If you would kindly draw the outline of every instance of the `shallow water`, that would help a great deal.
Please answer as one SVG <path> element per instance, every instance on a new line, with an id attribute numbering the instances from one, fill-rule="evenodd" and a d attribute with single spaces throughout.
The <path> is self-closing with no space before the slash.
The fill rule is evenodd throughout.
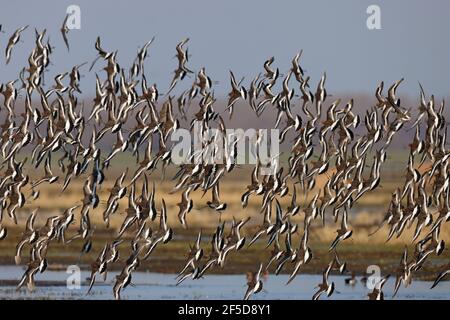
<path id="1" fill-rule="evenodd" d="M 141 272 L 134 272 L 132 282 L 133 286 L 128 286 L 122 293 L 122 299 L 147 299 L 151 300 L 166 299 L 181 299 L 185 300 L 200 299 L 242 299 L 246 290 L 245 275 L 207 275 L 204 279 L 194 280 L 188 279 L 179 286 L 175 286 L 175 275 Z M 44 286 L 38 286 L 34 292 L 30 293 L 25 288 L 17 292 L 14 285 L 0 286 L 0 299 L 112 299 L 112 284 L 118 272 L 110 272 L 105 283 L 102 278 L 97 280 L 90 295 L 86 296 L 87 286 L 83 283 L 80 289 L 69 290 L 65 284 L 69 275 L 63 271 L 46 271 L 45 273 L 36 275 L 36 281 L 48 281 L 57 282 L 62 285 Z M 288 275 L 270 276 L 264 283 L 264 290 L 251 298 L 254 299 L 310 299 L 315 291 L 315 287 L 322 279 L 322 275 L 300 275 L 290 284 L 286 286 Z M 407 288 L 401 287 L 395 299 L 450 299 L 450 282 L 441 282 L 434 290 L 429 289 L 433 282 L 421 281 L 413 281 L 412 285 Z M 366 299 L 370 290 L 359 281 L 353 287 L 344 284 L 345 276 L 335 276 L 331 275 L 330 280 L 335 282 L 336 290 L 340 293 L 335 293 L 328 299 Z M 22 267 L 14 266 L 0 266 L 0 280 L 19 280 L 24 271 Z M 391 300 L 395 278 L 391 277 L 385 287 L 385 298 Z M 91 272 L 81 271 L 81 281 L 85 282 Z"/>

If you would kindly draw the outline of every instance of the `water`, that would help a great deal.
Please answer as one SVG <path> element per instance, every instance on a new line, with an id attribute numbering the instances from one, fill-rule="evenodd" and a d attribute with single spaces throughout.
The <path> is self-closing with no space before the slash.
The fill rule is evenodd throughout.
<path id="1" fill-rule="evenodd" d="M 128 286 L 122 293 L 122 299 L 146 299 L 151 300 L 166 299 L 180 299 L 184 300 L 201 299 L 242 299 L 246 290 L 245 275 L 207 275 L 204 279 L 194 280 L 188 279 L 179 286 L 175 286 L 175 275 L 143 272 L 133 272 L 133 286 Z M 45 273 L 36 275 L 36 281 L 50 281 L 58 283 L 57 285 L 38 286 L 34 292 L 30 293 L 24 288 L 17 293 L 14 285 L 0 286 L 0 299 L 112 299 L 112 283 L 117 272 L 110 272 L 106 281 L 98 279 L 90 295 L 86 296 L 87 287 L 84 282 L 91 272 L 85 271 L 81 272 L 82 285 L 80 289 L 69 290 L 65 285 L 68 275 L 63 271 L 46 271 Z M 322 279 L 322 275 L 300 275 L 290 284 L 286 287 L 287 275 L 274 276 L 270 275 L 264 284 L 264 290 L 251 298 L 254 299 L 310 299 L 315 291 L 315 287 Z M 430 290 L 432 282 L 426 281 L 413 281 L 412 285 L 407 288 L 401 287 L 395 299 L 450 299 L 450 282 L 442 282 L 434 289 Z M 328 299 L 366 299 L 369 291 L 359 280 L 355 286 L 344 285 L 345 276 L 335 276 L 331 275 L 330 280 L 335 282 L 336 289 L 340 293 L 335 293 Z M 0 266 L 0 280 L 19 280 L 23 272 L 23 268 L 16 266 Z M 385 298 L 391 300 L 395 278 L 391 277 L 385 287 Z M 321 298 L 326 299 L 326 295 Z"/>

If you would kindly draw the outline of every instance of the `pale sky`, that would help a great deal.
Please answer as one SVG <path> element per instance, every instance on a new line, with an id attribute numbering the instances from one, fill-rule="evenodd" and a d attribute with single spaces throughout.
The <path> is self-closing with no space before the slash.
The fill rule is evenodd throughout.
<path id="1" fill-rule="evenodd" d="M 230 0 L 224 1 L 202 0 L 102 1 L 82 0 L 54 0 L 34 1 L 16 0 L 3 3 L 0 18 L 5 33 L 0 35 L 0 81 L 4 82 L 17 78 L 18 72 L 25 64 L 34 42 L 34 26 L 39 30 L 46 28 L 55 49 L 50 75 L 70 70 L 72 66 L 95 58 L 94 42 L 98 34 L 106 51 L 119 50 L 118 61 L 122 66 L 130 66 L 139 46 L 155 36 L 156 40 L 149 50 L 149 58 L 146 62 L 146 71 L 150 82 L 157 82 L 161 91 L 166 91 L 177 63 L 174 57 L 176 43 L 189 36 L 190 67 L 196 71 L 203 65 L 212 79 L 220 81 L 215 90 L 217 95 L 225 95 L 229 88 L 229 69 L 233 70 L 238 79 L 246 75 L 245 85 L 262 70 L 262 64 L 268 57 L 275 56 L 275 64 L 283 72 L 289 68 L 292 57 L 300 50 L 304 50 L 301 63 L 315 85 L 324 70 L 328 74 L 327 88 L 330 93 L 373 93 L 380 80 L 390 83 L 402 77 L 407 78 L 399 90 L 400 94 L 417 96 L 419 80 L 429 93 L 435 93 L 438 97 L 450 96 L 450 0 L 421 1 L 413 0 L 377 1 L 373 0 L 309 1 Z M 72 50 L 68 54 L 59 31 L 67 6 L 76 3 L 81 9 L 81 30 L 73 30 L 68 35 Z M 26 24 L 31 26 L 22 36 L 23 43 L 16 44 L 10 65 L 5 66 L 4 51 L 7 40 L 15 29 Z M 366 26 L 367 8 L 371 3 L 381 7 L 381 30 L 368 30 Z M 82 79 L 82 88 L 86 94 L 92 94 L 94 89 L 93 74 Z M 187 79 L 182 86 L 188 87 L 193 79 Z M 100 72 L 101 63 L 93 69 Z M 80 72 L 87 73 L 86 67 Z"/>

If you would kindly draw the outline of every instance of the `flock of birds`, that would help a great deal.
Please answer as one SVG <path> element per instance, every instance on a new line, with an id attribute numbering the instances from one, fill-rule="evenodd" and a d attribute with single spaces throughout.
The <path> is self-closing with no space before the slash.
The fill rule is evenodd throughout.
<path id="1" fill-rule="evenodd" d="M 269 260 L 247 275 L 246 299 L 262 290 L 264 275 L 272 265 L 277 275 L 288 265 L 293 266 L 288 283 L 312 260 L 313 252 L 309 244 L 310 226 L 316 219 L 325 225 L 327 216 L 341 223 L 329 248 L 333 258 L 323 272 L 323 280 L 312 297 L 317 300 L 322 294 L 332 296 L 336 285 L 328 278 L 332 272 L 347 273 L 346 262 L 339 259 L 337 250 L 353 233 L 348 224 L 349 211 L 362 196 L 380 187 L 380 170 L 386 159 L 388 148 L 397 133 L 408 125 L 415 133 L 410 149 L 404 184 L 394 192 L 384 219 L 377 230 L 388 227 L 388 239 L 401 236 L 405 229 L 414 228 L 415 251 L 410 255 L 406 246 L 395 274 L 395 295 L 402 284 L 408 287 L 414 274 L 432 256 L 441 254 L 446 243 L 439 238 L 441 228 L 450 218 L 448 162 L 450 154 L 446 149 L 446 120 L 444 116 L 444 102 L 437 104 L 433 96 L 427 97 L 422 87 L 418 118 L 413 121 L 411 109 L 403 107 L 395 92 L 403 80 L 396 81 L 384 94 L 382 81 L 376 91 L 376 104 L 362 116 L 354 113 L 354 100 L 342 104 L 339 98 L 330 104 L 325 86 L 326 74 L 322 76 L 314 92 L 299 62 L 301 51 L 293 58 L 291 67 L 283 76 L 275 66 L 273 57 L 264 62 L 264 70 L 246 87 L 230 72 L 231 89 L 225 110 L 218 112 L 214 109 L 214 83 L 203 67 L 196 73 L 189 68 L 188 38 L 176 45 L 177 66 L 166 94 L 160 94 L 156 85 L 148 85 L 143 66 L 153 39 L 144 44 L 127 71 L 117 61 L 117 51 L 106 51 L 98 37 L 95 45 L 97 55 L 89 70 L 100 60 L 104 65 L 104 77 L 96 73 L 95 97 L 90 108 L 79 102 L 82 63 L 54 77 L 54 86 L 45 88 L 44 76 L 49 67 L 53 50 L 45 31 L 35 30 L 36 43 L 18 79 L 1 85 L 0 92 L 4 98 L 0 130 L 0 152 L 3 160 L 0 181 L 0 239 L 7 237 L 7 229 L 2 222 L 6 216 L 17 224 L 16 210 L 39 197 L 39 186 L 61 182 L 63 193 L 74 179 L 85 179 L 81 201 L 58 215 L 49 217 L 43 226 L 35 226 L 38 209 L 29 214 L 14 260 L 20 265 L 23 248 L 28 245 L 30 249 L 26 270 L 16 289 L 26 286 L 33 291 L 35 274 L 46 271 L 48 247 L 53 242 L 69 243 L 78 238 L 84 239 L 83 253 L 91 250 L 94 227 L 90 223 L 90 215 L 101 203 L 105 226 L 109 227 L 110 217 L 125 211 L 123 222 L 114 239 L 106 243 L 91 267 L 89 293 L 99 275 L 106 278 L 109 267 L 119 260 L 119 252 L 128 242 L 131 250 L 113 287 L 114 298 L 120 299 L 122 290 L 131 283 L 132 274 L 157 248 L 172 240 L 165 200 L 155 202 L 155 184 L 148 183 L 151 174 L 170 165 L 172 146 L 169 138 L 183 120 L 192 128 L 196 122 L 205 131 L 215 127 L 224 134 L 203 142 L 203 148 L 190 156 L 186 163 L 178 166 L 173 193 L 180 193 L 178 217 L 182 226 L 188 229 L 189 213 L 193 207 L 192 192 L 212 193 L 206 206 L 220 215 L 228 206 L 220 200 L 219 186 L 224 177 L 234 169 L 238 136 L 227 136 L 223 113 L 227 111 L 231 120 L 236 107 L 246 102 L 258 118 L 267 108 L 277 112 L 275 127 L 280 129 L 280 142 L 289 135 L 293 137 L 287 164 L 276 167 L 272 175 L 262 175 L 263 163 L 258 159 L 251 176 L 251 181 L 241 199 L 243 209 L 251 197 L 259 198 L 261 217 L 257 232 L 247 240 L 241 230 L 251 219 L 220 221 L 210 239 L 210 249 L 203 248 L 205 235 L 200 232 L 194 245 L 190 246 L 186 261 L 177 278 L 177 285 L 188 279 L 200 279 L 213 268 L 223 268 L 231 254 L 258 241 L 266 241 L 267 249 L 272 248 Z M 126 152 L 136 158 L 138 168 L 126 170 L 117 177 L 106 201 L 101 201 L 98 192 L 115 157 Z M 10 62 L 26 26 L 16 30 L 10 38 L 5 50 L 6 64 Z M 222 144 L 225 150 L 222 163 L 206 164 L 196 160 L 208 152 L 216 153 L 217 144 Z M 383 285 L 389 280 L 386 274 L 369 295 L 369 299 L 383 299 Z M 32 182 L 25 170 L 27 159 L 34 172 L 43 168 L 43 176 Z M 177 98 L 172 92 L 190 77 L 196 78 Z M 116 137 L 116 141 L 109 149 L 98 145 L 106 135 Z M 60 30 L 69 51 L 67 16 Z M 79 208 L 79 228 L 75 234 L 69 234 Z M 450 272 L 448 264 L 437 277 L 433 287 Z M 323 188 L 316 187 L 316 179 L 324 174 L 328 177 Z M 187 110 L 195 102 L 199 110 L 189 120 Z M 278 199 L 291 196 L 290 206 L 283 208 Z M 15 105 L 20 97 L 24 98 L 24 109 L 20 114 Z M 303 207 L 296 197 L 303 193 L 308 200 Z M 253 149 L 258 150 L 262 139 L 256 135 Z M 119 200 L 128 198 L 127 208 L 119 208 Z M 298 215 L 304 219 L 300 226 L 291 219 Z M 298 245 L 292 242 L 295 233 L 301 234 Z M 62 155 L 55 163 L 51 157 Z"/>

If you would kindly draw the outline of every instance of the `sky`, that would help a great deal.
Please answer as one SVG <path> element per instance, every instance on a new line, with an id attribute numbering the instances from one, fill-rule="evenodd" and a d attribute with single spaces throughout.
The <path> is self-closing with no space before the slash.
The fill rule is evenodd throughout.
<path id="1" fill-rule="evenodd" d="M 399 90 L 400 94 L 418 97 L 418 82 L 422 83 L 428 93 L 441 97 L 450 96 L 450 36 L 450 0 L 421 1 L 413 0 L 378 1 L 374 0 L 310 0 L 306 1 L 234 0 L 221 1 L 207 0 L 153 0 L 149 1 L 61 0 L 28 1 L 18 0 L 3 2 L 0 18 L 5 33 L 0 35 L 0 82 L 16 79 L 34 44 L 34 28 L 41 30 L 45 27 L 55 48 L 49 73 L 53 75 L 70 70 L 73 65 L 93 61 L 96 55 L 94 44 L 97 36 L 101 37 L 103 47 L 108 51 L 119 50 L 118 61 L 122 67 L 129 67 L 139 47 L 155 35 L 155 40 L 149 50 L 149 59 L 145 60 L 148 82 L 156 82 L 163 93 L 167 88 L 178 61 L 174 59 L 176 43 L 189 36 L 190 68 L 196 70 L 204 66 L 209 76 L 217 82 L 215 94 L 225 96 L 229 89 L 229 70 L 233 70 L 237 78 L 245 77 L 244 84 L 248 85 L 254 76 L 261 72 L 264 61 L 272 56 L 276 57 L 274 64 L 282 73 L 289 69 L 292 57 L 303 48 L 301 64 L 315 85 L 323 72 L 327 72 L 327 91 L 335 93 L 362 93 L 373 94 L 378 83 L 382 80 L 389 84 L 404 76 L 405 80 Z M 68 5 L 79 5 L 81 12 L 81 30 L 71 30 L 68 36 L 71 47 L 70 53 L 65 47 L 59 31 Z M 9 65 L 5 65 L 4 50 L 8 39 L 15 29 L 26 24 L 30 25 L 13 51 L 13 56 Z M 367 16 L 366 10 L 369 5 L 379 5 L 381 12 L 381 30 L 369 30 L 366 25 Z M 88 74 L 85 66 L 80 71 L 84 75 L 81 87 L 85 94 L 92 94 L 94 89 L 94 73 Z M 93 68 L 95 72 L 103 73 L 100 62 Z M 188 88 L 194 79 L 187 79 L 183 85 Z"/>

